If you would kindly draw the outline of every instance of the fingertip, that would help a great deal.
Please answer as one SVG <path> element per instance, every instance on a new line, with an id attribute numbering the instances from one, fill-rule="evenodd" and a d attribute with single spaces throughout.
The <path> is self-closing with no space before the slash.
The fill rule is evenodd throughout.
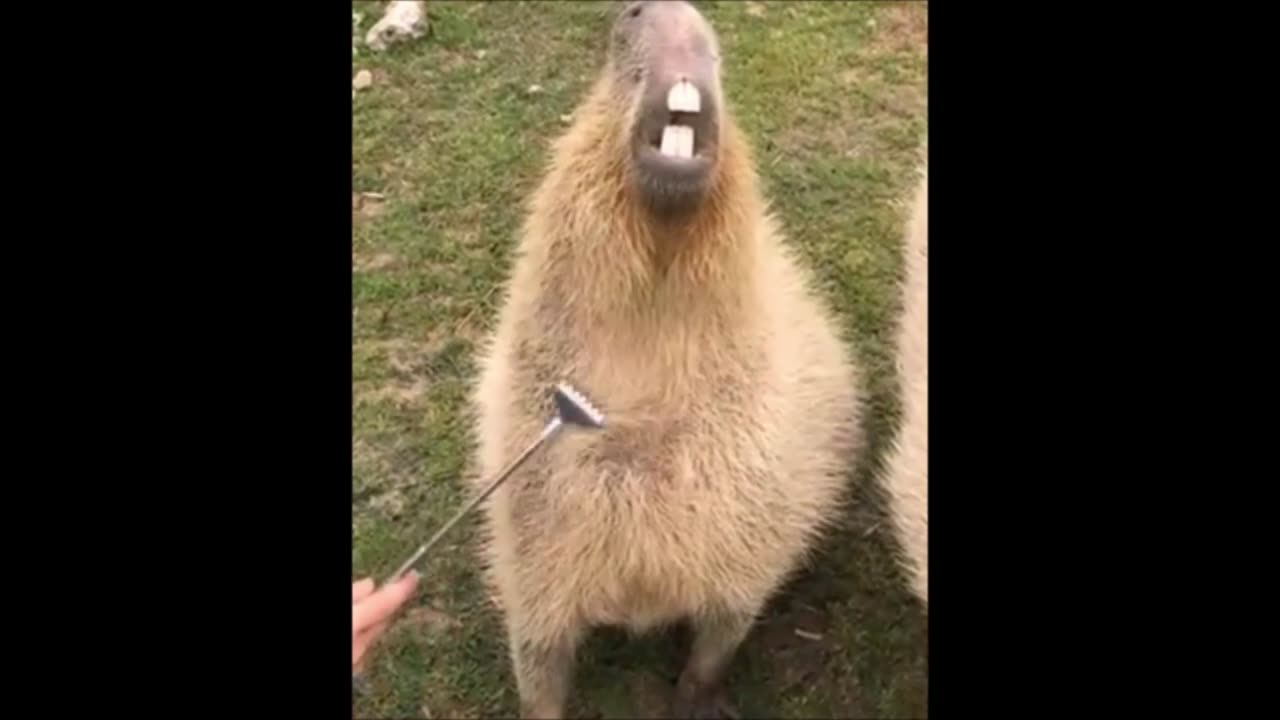
<path id="1" fill-rule="evenodd" d="M 352 592 L 353 602 L 358 601 L 371 594 L 374 589 L 374 582 L 372 578 L 366 578 L 353 583 Z"/>
<path id="2" fill-rule="evenodd" d="M 409 600 L 416 592 L 420 577 L 419 573 L 412 571 L 407 571 L 396 583 L 388 588 L 389 594 L 394 597 L 396 603 L 403 603 Z"/>

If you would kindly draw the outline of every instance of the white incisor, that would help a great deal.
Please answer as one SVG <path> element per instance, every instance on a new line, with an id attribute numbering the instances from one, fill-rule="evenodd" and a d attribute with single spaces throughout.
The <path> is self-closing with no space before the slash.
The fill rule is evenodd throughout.
<path id="1" fill-rule="evenodd" d="M 696 113 L 700 112 L 700 94 L 693 84 L 686 79 L 682 79 L 670 88 L 668 95 L 668 109 L 673 112 L 683 112 Z"/>
<path id="2" fill-rule="evenodd" d="M 662 154 L 674 157 L 688 159 L 693 157 L 694 130 L 690 127 L 678 125 L 669 125 L 664 128 L 660 150 Z"/>
<path id="3" fill-rule="evenodd" d="M 677 158 L 690 159 L 694 157 L 694 128 L 682 125 L 669 124 L 664 128 L 661 140 L 660 152 L 664 155 Z M 673 85 L 668 94 L 667 100 L 668 110 L 672 112 L 693 113 L 700 113 L 700 94 L 696 87 L 686 79 L 682 79 Z"/>

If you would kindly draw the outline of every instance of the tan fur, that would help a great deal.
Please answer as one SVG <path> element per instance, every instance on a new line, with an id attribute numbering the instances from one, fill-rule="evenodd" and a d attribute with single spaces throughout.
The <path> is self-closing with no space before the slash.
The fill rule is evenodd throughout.
<path id="1" fill-rule="evenodd" d="M 928 292 L 928 199 L 926 170 L 921 173 L 908 222 L 904 252 L 903 310 L 897 334 L 898 369 L 902 396 L 902 417 L 898 434 L 888 455 L 882 477 L 888 495 L 890 512 L 903 552 L 902 563 L 909 576 L 912 590 L 927 607 L 928 599 Z"/>
<path id="2" fill-rule="evenodd" d="M 726 623 L 715 633 L 717 618 L 754 618 L 772 594 L 805 557 L 820 531 L 837 516 L 854 453 L 861 448 L 859 378 L 827 308 L 817 299 L 761 196 L 747 144 L 727 111 L 723 113 L 718 163 L 707 200 L 695 216 L 680 224 L 658 222 L 644 210 L 628 178 L 624 103 L 606 71 L 576 113 L 574 125 L 556 142 L 549 171 L 534 194 L 494 336 L 482 354 L 476 392 L 479 482 L 491 477 L 531 441 L 554 413 L 549 394 L 553 383 L 567 379 L 607 415 L 606 430 L 566 432 L 534 456 L 488 502 L 484 557 L 506 620 L 524 714 L 560 715 L 568 680 L 541 677 L 532 663 L 571 661 L 572 649 L 592 625 L 620 625 L 640 633 L 690 616 L 706 630 L 695 645 L 692 673 L 713 676 L 719 657 L 736 647 L 747 627 Z"/>

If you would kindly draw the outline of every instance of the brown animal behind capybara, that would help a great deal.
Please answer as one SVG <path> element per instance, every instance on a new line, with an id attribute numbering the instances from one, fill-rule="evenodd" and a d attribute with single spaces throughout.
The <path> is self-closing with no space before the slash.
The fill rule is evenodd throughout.
<path id="1" fill-rule="evenodd" d="M 553 415 L 550 388 L 564 380 L 584 393 L 607 417 L 604 430 L 567 432 L 541 450 L 493 495 L 485 510 L 487 576 L 503 611 L 523 717 L 561 717 L 571 685 L 576 647 L 593 626 L 616 625 L 640 632 L 688 619 L 694 631 L 693 651 L 676 685 L 674 711 L 683 718 L 733 712 L 719 685 L 727 665 L 771 595 L 808 556 L 820 532 L 838 518 L 850 468 L 862 448 L 860 377 L 830 315 L 765 205 L 749 150 L 720 92 L 720 43 L 703 17 L 687 2 L 626 4 L 613 25 L 607 63 L 565 135 L 555 142 L 549 169 L 532 198 L 494 333 L 480 355 L 476 389 L 479 483 L 494 475 L 532 440 Z"/>
<path id="2" fill-rule="evenodd" d="M 904 280 L 902 284 L 902 311 L 896 336 L 897 367 L 900 381 L 902 413 L 899 428 L 887 456 L 881 478 L 888 498 L 889 512 L 901 549 L 901 562 L 909 578 L 911 589 L 927 608 L 928 600 L 928 332 L 928 186 L 927 167 L 922 170 L 910 209 L 904 242 Z"/>

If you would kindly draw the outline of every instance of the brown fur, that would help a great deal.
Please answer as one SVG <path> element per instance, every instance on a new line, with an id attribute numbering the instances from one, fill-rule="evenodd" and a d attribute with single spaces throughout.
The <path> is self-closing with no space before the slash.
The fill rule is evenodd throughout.
<path id="1" fill-rule="evenodd" d="M 497 491 L 486 508 L 488 576 L 504 611 L 523 715 L 545 717 L 563 714 L 576 645 L 593 625 L 619 625 L 640 632 L 690 618 L 696 634 L 692 656 L 677 689 L 685 701 L 712 686 L 770 596 L 807 555 L 819 532 L 837 516 L 853 454 L 861 448 L 859 377 L 826 307 L 816 298 L 761 196 L 748 147 L 726 110 L 722 113 L 717 163 L 706 198 L 691 216 L 664 221 L 647 210 L 629 176 L 626 134 L 628 100 L 607 68 L 576 113 L 573 126 L 554 144 L 552 165 L 532 199 L 495 333 L 482 355 L 476 392 L 479 482 L 492 476 L 536 436 L 554 412 L 548 393 L 555 382 L 568 380 L 607 414 L 606 430 L 562 433 Z"/>
<path id="2" fill-rule="evenodd" d="M 903 309 L 897 335 L 898 369 L 902 391 L 902 418 L 897 436 L 888 455 L 882 477 L 888 495 L 890 512 L 902 549 L 902 563 L 909 577 L 912 590 L 927 607 L 928 601 L 927 571 L 928 567 L 928 242 L 927 168 L 921 175 L 909 216 L 904 252 L 905 278 L 903 284 Z"/>

